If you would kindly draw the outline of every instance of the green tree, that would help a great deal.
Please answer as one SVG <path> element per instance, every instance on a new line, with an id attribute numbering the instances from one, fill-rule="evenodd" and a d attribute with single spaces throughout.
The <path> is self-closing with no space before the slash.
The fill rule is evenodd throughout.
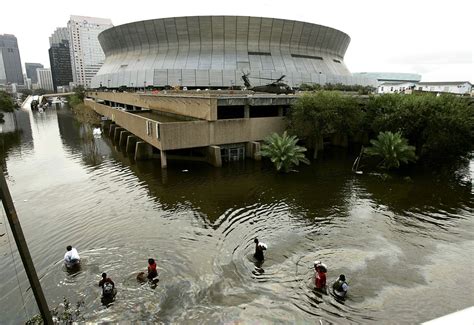
<path id="1" fill-rule="evenodd" d="M 382 159 L 379 165 L 383 168 L 387 169 L 398 168 L 401 163 L 407 163 L 416 161 L 417 158 L 415 154 L 415 147 L 409 145 L 407 140 L 403 138 L 400 132 L 395 133 L 389 132 L 380 132 L 376 139 L 371 140 L 372 147 L 366 148 L 364 152 L 372 156 L 377 156 Z"/>
<path id="2" fill-rule="evenodd" d="M 4 91 L 0 91 L 0 111 L 8 112 L 12 112 L 15 106 L 14 102 L 12 98 L 8 93 Z"/>
<path id="3" fill-rule="evenodd" d="M 19 91 L 22 95 L 21 96 L 21 100 L 24 101 L 25 101 L 27 97 L 33 94 L 32 90 L 28 89 L 23 89 Z"/>
<path id="4" fill-rule="evenodd" d="M 367 103 L 364 126 L 370 130 L 372 135 L 377 134 L 382 131 L 401 132 L 416 148 L 417 156 L 426 161 L 437 161 L 455 158 L 467 155 L 474 150 L 474 110 L 468 99 L 451 95 L 435 96 L 431 94 L 415 94 L 411 95 L 387 94 L 387 95 L 371 97 Z"/>
<path id="5" fill-rule="evenodd" d="M 73 107 L 78 106 L 78 105 L 83 103 L 85 96 L 85 88 L 81 85 L 77 86 L 73 89 L 74 94 L 69 96 L 68 99 L 69 104 Z"/>
<path id="6" fill-rule="evenodd" d="M 265 157 L 269 157 L 276 167 L 277 171 L 290 172 L 294 166 L 298 166 L 300 162 L 307 164 L 309 164 L 309 160 L 304 155 L 306 148 L 297 145 L 298 140 L 296 136 L 289 136 L 286 131 L 281 136 L 275 133 L 265 139 L 261 149 L 261 155 Z"/>
<path id="7" fill-rule="evenodd" d="M 360 105 L 354 97 L 345 95 L 334 91 L 321 91 L 314 93 L 307 93 L 297 99 L 293 105 L 288 116 L 289 128 L 289 132 L 296 135 L 305 141 L 309 147 L 317 149 L 324 136 L 335 134 L 346 136 L 351 136 L 360 130 L 363 119 L 363 113 L 359 106 Z"/>
<path id="8" fill-rule="evenodd" d="M 33 90 L 33 95 L 37 95 L 39 96 L 44 95 L 48 93 L 48 90 L 47 90 L 40 88 L 38 89 Z"/>

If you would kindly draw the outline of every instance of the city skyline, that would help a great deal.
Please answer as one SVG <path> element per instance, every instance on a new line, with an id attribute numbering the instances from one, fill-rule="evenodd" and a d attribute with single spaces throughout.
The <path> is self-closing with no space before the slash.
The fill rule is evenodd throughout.
<path id="1" fill-rule="evenodd" d="M 110 18 L 115 26 L 136 21 L 177 16 L 214 15 L 247 15 L 299 20 L 327 26 L 343 31 L 352 38 L 344 60 L 351 72 L 404 72 L 422 74 L 422 81 L 474 81 L 472 65 L 472 47 L 469 18 L 468 1 L 457 1 L 448 3 L 443 1 L 434 1 L 427 4 L 402 0 L 394 4 L 369 0 L 356 2 L 344 1 L 336 3 L 328 3 L 317 1 L 298 1 L 289 3 L 284 1 L 262 1 L 257 3 L 244 0 L 233 6 L 227 4 L 202 1 L 198 3 L 183 1 L 175 5 L 171 3 L 162 8 L 151 1 L 143 1 L 140 6 L 120 5 L 111 7 L 106 4 L 86 0 L 82 2 L 83 7 L 57 6 L 57 1 L 47 0 L 40 3 L 32 3 L 28 11 L 23 12 L 20 3 L 9 3 L 5 5 L 9 12 L 18 13 L 3 18 L 0 22 L 0 33 L 16 35 L 18 41 L 22 62 L 39 62 L 46 67 L 50 66 L 48 57 L 49 37 L 57 27 L 66 26 L 70 16 L 75 15 Z M 46 17 L 33 29 L 25 24 L 25 20 L 33 21 L 39 16 Z"/>

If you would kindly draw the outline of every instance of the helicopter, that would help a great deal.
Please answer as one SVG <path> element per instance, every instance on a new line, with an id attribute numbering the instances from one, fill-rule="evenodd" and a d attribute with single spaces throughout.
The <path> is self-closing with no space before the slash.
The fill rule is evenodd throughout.
<path id="1" fill-rule="evenodd" d="M 281 81 L 284 79 L 285 75 L 282 75 L 279 79 L 265 78 L 258 78 L 256 79 L 269 80 L 275 80 L 271 83 L 266 85 L 260 86 L 251 86 L 249 79 L 250 72 L 246 74 L 243 72 L 242 79 L 247 89 L 257 92 L 262 92 L 280 94 L 293 94 L 295 93 L 294 89 L 287 84 Z"/>

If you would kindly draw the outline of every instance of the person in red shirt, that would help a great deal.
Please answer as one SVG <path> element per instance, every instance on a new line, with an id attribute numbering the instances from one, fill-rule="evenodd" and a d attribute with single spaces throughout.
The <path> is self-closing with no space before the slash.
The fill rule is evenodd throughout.
<path id="1" fill-rule="evenodd" d="M 315 285 L 316 289 L 323 290 L 323 292 L 326 288 L 326 276 L 327 268 L 325 264 L 320 262 L 321 261 L 316 261 L 314 262 L 315 274 Z"/>
<path id="2" fill-rule="evenodd" d="M 153 258 L 149 258 L 151 259 L 148 259 L 148 274 L 147 276 L 149 280 L 154 280 L 152 279 L 158 276 L 157 270 L 157 266 L 156 263 Z"/>

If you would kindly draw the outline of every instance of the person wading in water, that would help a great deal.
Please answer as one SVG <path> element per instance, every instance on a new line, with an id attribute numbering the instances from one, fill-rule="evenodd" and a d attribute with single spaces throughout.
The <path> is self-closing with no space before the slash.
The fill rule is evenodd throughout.
<path id="1" fill-rule="evenodd" d="M 255 249 L 254 258 L 258 261 L 263 261 L 264 259 L 264 255 L 263 251 L 266 250 L 267 250 L 267 246 L 265 243 L 259 242 L 258 238 L 255 238 L 254 241 L 255 245 Z"/>

